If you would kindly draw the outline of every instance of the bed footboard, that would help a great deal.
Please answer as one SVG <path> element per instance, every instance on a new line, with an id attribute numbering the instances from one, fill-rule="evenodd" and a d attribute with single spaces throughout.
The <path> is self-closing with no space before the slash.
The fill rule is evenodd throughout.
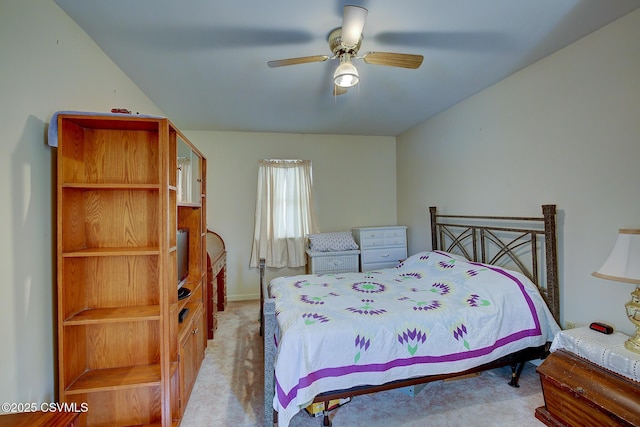
<path id="1" fill-rule="evenodd" d="M 261 332 L 263 336 L 264 344 L 264 422 L 263 426 L 274 426 L 274 417 L 273 402 L 275 391 L 274 365 L 275 361 L 275 334 L 276 328 L 275 305 L 275 299 L 268 298 L 268 290 L 264 278 L 265 261 L 261 258 L 260 263 L 261 311 Z"/>

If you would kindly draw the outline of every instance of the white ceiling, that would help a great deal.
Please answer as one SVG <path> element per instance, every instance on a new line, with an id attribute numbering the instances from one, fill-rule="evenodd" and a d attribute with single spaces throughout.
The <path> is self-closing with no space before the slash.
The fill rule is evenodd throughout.
<path id="1" fill-rule="evenodd" d="M 640 0 L 365 0 L 358 1 L 266 0 L 54 0 L 71 17 L 176 125 L 183 129 L 395 136 L 513 73 L 562 48 L 639 7 Z M 266 61 L 293 57 L 331 54 L 327 41 L 328 33 L 342 23 L 342 9 L 345 4 L 356 4 L 369 9 L 360 52 L 385 51 L 425 55 L 420 69 L 412 70 L 356 62 L 361 78 L 360 84 L 337 98 L 332 95 L 332 74 L 337 65 L 336 60 L 269 69 Z"/>

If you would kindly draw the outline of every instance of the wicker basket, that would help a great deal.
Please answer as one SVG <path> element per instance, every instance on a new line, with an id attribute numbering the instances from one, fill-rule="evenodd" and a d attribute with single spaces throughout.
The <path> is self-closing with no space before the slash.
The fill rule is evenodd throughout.
<path id="1" fill-rule="evenodd" d="M 333 252 L 312 252 L 311 250 L 307 250 L 307 273 L 315 274 L 332 273 L 359 272 L 359 258 L 360 250 L 353 250 Z"/>

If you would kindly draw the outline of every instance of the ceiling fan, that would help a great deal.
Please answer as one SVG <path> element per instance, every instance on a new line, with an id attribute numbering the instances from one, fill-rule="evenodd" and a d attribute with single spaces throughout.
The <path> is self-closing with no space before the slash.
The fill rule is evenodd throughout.
<path id="1" fill-rule="evenodd" d="M 368 64 L 382 65 L 412 69 L 417 69 L 422 63 L 423 59 L 422 55 L 385 52 L 366 52 L 361 56 L 357 56 L 362 42 L 362 34 L 368 10 L 359 6 L 347 5 L 344 6 L 342 27 L 334 29 L 328 36 L 329 47 L 333 55 L 318 55 L 268 61 L 269 68 L 317 62 L 323 62 L 330 59 L 339 59 L 339 64 L 334 73 L 334 95 L 339 95 L 345 93 L 349 87 L 357 85 L 359 81 L 359 75 L 357 69 L 353 63 L 353 59 L 361 59 Z"/>

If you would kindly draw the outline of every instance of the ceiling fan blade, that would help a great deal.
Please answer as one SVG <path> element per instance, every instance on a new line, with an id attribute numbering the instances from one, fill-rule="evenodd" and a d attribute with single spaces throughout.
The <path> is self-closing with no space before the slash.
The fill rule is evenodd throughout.
<path id="1" fill-rule="evenodd" d="M 323 62 L 329 59 L 330 57 L 326 55 L 316 55 L 314 56 L 310 56 L 277 60 L 268 61 L 267 65 L 271 68 L 293 65 L 318 62 Z"/>
<path id="2" fill-rule="evenodd" d="M 333 94 L 335 96 L 341 95 L 347 93 L 347 88 L 341 87 L 337 85 L 334 85 Z"/>
<path id="3" fill-rule="evenodd" d="M 343 11 L 343 18 L 341 39 L 342 43 L 345 47 L 353 47 L 357 45 L 362 34 L 368 12 L 368 10 L 359 6 L 345 5 Z"/>
<path id="4" fill-rule="evenodd" d="M 369 52 L 363 55 L 363 61 L 369 64 L 382 65 L 412 69 L 417 69 L 423 62 L 423 55 L 419 55 L 398 53 L 380 52 Z"/>

